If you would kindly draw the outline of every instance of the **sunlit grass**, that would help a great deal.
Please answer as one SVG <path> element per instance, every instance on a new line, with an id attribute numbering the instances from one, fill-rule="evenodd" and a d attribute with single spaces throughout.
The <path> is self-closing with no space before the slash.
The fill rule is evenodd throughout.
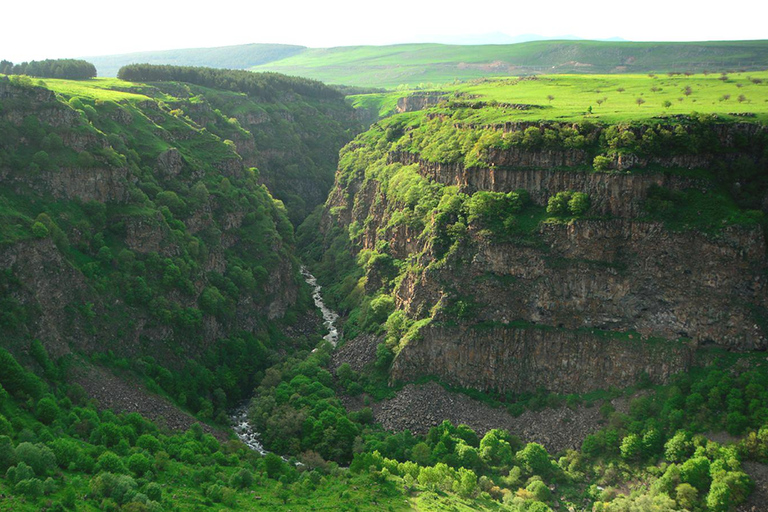
<path id="1" fill-rule="evenodd" d="M 662 75 L 543 75 L 531 79 L 505 78 L 482 79 L 458 84 L 447 85 L 439 89 L 446 92 L 446 99 L 460 93 L 459 101 L 491 103 L 489 108 L 478 109 L 469 114 L 469 119 L 478 122 L 501 122 L 509 120 L 546 120 L 573 121 L 587 119 L 608 122 L 639 121 L 657 117 L 665 117 L 695 112 L 728 116 L 732 114 L 755 114 L 744 118 L 768 122 L 768 71 L 726 74 Z M 383 113 L 394 113 L 397 98 L 410 93 L 401 92 L 351 96 L 354 106 L 379 107 Z M 492 102 L 503 104 L 525 104 L 540 107 L 527 110 L 517 110 L 501 105 L 494 107 Z"/>

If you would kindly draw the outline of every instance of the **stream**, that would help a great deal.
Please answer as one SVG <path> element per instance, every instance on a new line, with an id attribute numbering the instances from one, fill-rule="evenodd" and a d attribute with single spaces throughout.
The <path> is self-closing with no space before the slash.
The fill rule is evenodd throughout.
<path id="1" fill-rule="evenodd" d="M 269 453 L 263 446 L 260 441 L 260 435 L 252 426 L 248 420 L 248 406 L 251 400 L 247 400 L 238 407 L 230 412 L 229 416 L 233 429 L 240 440 L 250 448 L 260 453 L 262 456 Z M 312 297 L 315 305 L 322 313 L 324 327 L 328 330 L 328 333 L 323 339 L 329 342 L 335 348 L 338 341 L 338 329 L 335 324 L 339 315 L 327 307 L 324 302 L 321 293 L 322 287 L 317 283 L 317 279 L 310 273 L 306 267 L 301 266 L 300 271 L 305 280 L 312 288 Z"/>

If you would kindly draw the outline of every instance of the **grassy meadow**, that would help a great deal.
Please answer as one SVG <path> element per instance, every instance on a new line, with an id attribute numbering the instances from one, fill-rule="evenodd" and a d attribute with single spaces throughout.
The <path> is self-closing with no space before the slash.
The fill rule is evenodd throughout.
<path id="1" fill-rule="evenodd" d="M 526 78 L 487 78 L 446 85 L 434 90 L 446 92 L 446 99 L 452 99 L 465 104 L 486 107 L 473 109 L 465 113 L 467 121 L 490 123 L 514 120 L 529 121 L 572 121 L 590 119 L 606 122 L 640 121 L 695 112 L 764 121 L 768 120 L 768 71 L 721 74 L 614 74 L 592 75 L 538 75 Z M 402 91 L 350 96 L 351 103 L 358 108 L 378 109 L 381 116 L 396 113 L 397 99 L 411 93 Z M 524 104 L 539 107 L 526 110 L 518 110 L 503 104 Z"/>
<path id="2" fill-rule="evenodd" d="M 457 80 L 469 80 L 483 77 L 538 73 L 639 73 L 668 71 L 697 72 L 720 70 L 759 70 L 768 67 L 768 45 L 763 41 L 686 42 L 678 43 L 640 42 L 562 41 L 541 41 L 504 45 L 470 45 L 408 44 L 385 46 L 356 46 L 329 48 L 308 48 L 289 57 L 252 67 L 252 71 L 272 71 L 316 79 L 327 83 L 364 86 L 393 87 L 403 84 L 410 86 L 427 83 L 440 84 Z"/>

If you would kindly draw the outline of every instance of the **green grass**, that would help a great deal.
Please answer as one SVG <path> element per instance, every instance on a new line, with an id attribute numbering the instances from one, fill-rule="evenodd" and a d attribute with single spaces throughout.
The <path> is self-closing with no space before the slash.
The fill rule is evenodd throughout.
<path id="1" fill-rule="evenodd" d="M 737 41 L 694 43 L 657 43 L 574 41 L 537 41 L 510 45 L 473 45 L 409 44 L 385 46 L 355 46 L 304 50 L 289 57 L 253 67 L 253 71 L 274 71 L 316 79 L 329 83 L 366 86 L 393 87 L 403 84 L 415 85 L 421 83 L 441 84 L 457 80 L 469 80 L 482 77 L 537 73 L 608 73 L 723 70 L 736 69 L 763 69 L 768 67 L 768 41 Z"/>
<path id="2" fill-rule="evenodd" d="M 608 75 L 538 75 L 536 79 L 496 78 L 483 79 L 461 84 L 448 84 L 439 89 L 451 95 L 460 94 L 459 100 L 465 102 L 486 102 L 483 109 L 467 109 L 459 115 L 464 122 L 493 124 L 512 120 L 529 121 L 579 121 L 587 119 L 607 123 L 643 121 L 662 116 L 686 115 L 695 112 L 706 114 L 717 114 L 738 119 L 768 121 L 768 71 L 730 73 L 724 81 L 721 74 L 667 75 L 616 74 Z M 396 99 L 410 92 L 358 95 L 348 98 L 356 108 L 378 108 L 383 115 L 395 113 Z M 519 110 L 503 106 L 494 106 L 493 101 L 498 103 L 535 105 L 542 108 Z M 755 114 L 755 117 L 728 116 L 732 114 Z M 690 95 L 684 93 L 689 86 Z M 639 97 L 644 103 L 638 104 Z"/>
<path id="3" fill-rule="evenodd" d="M 148 96 L 139 93 L 129 92 L 125 90 L 136 88 L 136 84 L 116 79 L 106 78 L 95 78 L 97 79 L 84 80 L 43 79 L 47 88 L 69 97 L 79 97 L 93 100 L 110 101 L 140 101 L 149 100 Z"/>

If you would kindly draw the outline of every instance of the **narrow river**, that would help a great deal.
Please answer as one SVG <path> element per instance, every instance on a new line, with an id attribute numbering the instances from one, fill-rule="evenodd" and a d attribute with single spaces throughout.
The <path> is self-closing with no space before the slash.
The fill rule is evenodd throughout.
<path id="1" fill-rule="evenodd" d="M 260 441 L 259 433 L 252 426 L 248 420 L 248 411 L 250 400 L 230 412 L 230 419 L 233 429 L 241 441 L 249 447 L 263 455 L 267 453 Z M 310 273 L 306 267 L 302 266 L 300 270 L 305 280 L 312 288 L 312 296 L 315 305 L 322 313 L 324 327 L 328 330 L 328 333 L 323 339 L 329 342 L 335 347 L 338 341 L 338 329 L 336 325 L 338 314 L 328 308 L 324 302 L 321 293 L 321 286 L 317 284 L 317 279 Z"/>

